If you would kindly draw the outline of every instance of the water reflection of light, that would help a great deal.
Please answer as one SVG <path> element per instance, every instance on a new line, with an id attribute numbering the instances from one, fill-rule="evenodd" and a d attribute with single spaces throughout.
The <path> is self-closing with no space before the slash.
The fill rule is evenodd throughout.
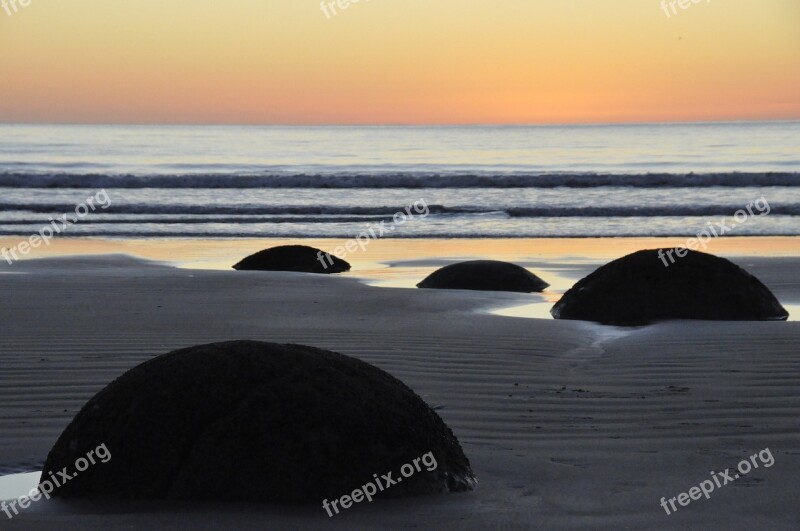
<path id="1" fill-rule="evenodd" d="M 32 472 L 28 473 L 13 474 L 4 476 L 0 476 L 0 501 L 6 501 L 16 499 L 22 496 L 26 496 L 34 489 L 38 487 L 41 472 Z"/>
<path id="2" fill-rule="evenodd" d="M 531 318 L 544 319 L 553 319 L 549 312 L 554 303 L 548 302 L 537 302 L 491 310 L 490 314 L 509 317 Z"/>

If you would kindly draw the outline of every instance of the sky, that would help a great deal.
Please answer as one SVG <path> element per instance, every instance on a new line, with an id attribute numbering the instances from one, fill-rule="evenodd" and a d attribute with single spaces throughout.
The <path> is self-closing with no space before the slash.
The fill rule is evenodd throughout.
<path id="1" fill-rule="evenodd" d="M 18 10 L 0 8 L 0 122 L 63 123 L 378 124 L 527 124 L 800 119 L 800 0 L 674 0 L 675 12 L 657 0 L 361 0 L 343 10 L 309 0 L 16 0 Z"/>

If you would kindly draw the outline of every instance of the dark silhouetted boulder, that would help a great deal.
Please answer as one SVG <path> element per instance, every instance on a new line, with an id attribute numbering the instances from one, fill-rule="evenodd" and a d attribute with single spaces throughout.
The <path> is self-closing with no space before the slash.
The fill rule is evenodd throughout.
<path id="1" fill-rule="evenodd" d="M 617 325 L 642 325 L 657 321 L 682 319 L 742 321 L 785 320 L 789 315 L 775 297 L 758 279 L 728 260 L 705 253 L 685 249 L 686 254 L 683 258 L 676 256 L 675 249 L 657 249 L 640 251 L 608 263 L 575 284 L 550 311 L 556 319 L 584 320 Z M 673 261 L 668 258 L 667 252 L 672 252 Z"/>
<path id="2" fill-rule="evenodd" d="M 432 452 L 436 466 L 425 466 L 377 496 L 395 496 L 471 490 L 475 482 L 470 465 L 453 433 L 430 407 L 402 382 L 372 365 L 347 356 L 310 347 L 247 341 L 238 341 L 190 347 L 159 356 L 128 371 L 92 398 L 63 432 L 48 456 L 41 481 L 65 467 L 72 472 L 77 459 L 103 444 L 112 457 L 105 463 L 97 463 L 54 491 L 54 495 L 68 498 L 123 499 L 241 500 L 294 503 L 338 498 L 391 471 L 396 480 L 403 465 Z"/>
<path id="3" fill-rule="evenodd" d="M 338 273 L 349 271 L 351 267 L 349 263 L 337 257 L 315 248 L 301 245 L 286 245 L 263 250 L 245 258 L 232 267 L 237 270 L 286 271 L 325 274 Z"/>
<path id="4" fill-rule="evenodd" d="M 506 262 L 487 260 L 474 260 L 449 265 L 434 272 L 416 286 L 420 288 L 439 289 L 450 289 L 522 292 L 526 293 L 542 291 L 550 285 L 522 267 Z"/>

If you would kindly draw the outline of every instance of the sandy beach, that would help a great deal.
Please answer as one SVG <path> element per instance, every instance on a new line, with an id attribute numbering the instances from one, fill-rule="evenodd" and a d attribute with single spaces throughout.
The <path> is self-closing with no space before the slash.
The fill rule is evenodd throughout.
<path id="1" fill-rule="evenodd" d="M 176 348 L 221 340 L 248 339 L 306 344 L 329 349 L 369 362 L 404 381 L 438 412 L 460 440 L 480 483 L 475 492 L 363 504 L 331 519 L 320 507 L 289 507 L 137 503 L 112 507 L 40 501 L 2 526 L 21 529 L 373 529 L 709 529 L 795 529 L 800 516 L 796 503 L 800 450 L 797 412 L 800 405 L 799 322 L 671 322 L 636 328 L 607 327 L 587 322 L 493 316 L 489 309 L 535 302 L 550 305 L 563 289 L 612 257 L 653 242 L 617 240 L 590 243 L 582 259 L 577 258 L 578 241 L 542 243 L 536 253 L 524 242 L 479 241 L 378 242 L 355 262 L 353 273 L 338 278 L 306 274 L 179 268 L 165 261 L 165 241 L 124 254 L 58 256 L 0 266 L 3 333 L 0 339 L 0 471 L 4 474 L 38 471 L 59 433 L 91 396 L 132 366 Z M 499 255 L 520 258 L 536 274 L 559 279 L 545 296 L 379 287 L 367 284 L 401 285 L 448 259 Z M 800 303 L 800 250 L 795 239 L 786 238 L 768 258 L 741 251 L 761 246 L 754 238 L 719 252 L 756 274 L 790 311 Z M 722 471 L 768 447 L 775 465 L 760 468 L 667 516 L 660 503 L 707 480 L 711 471 Z M 179 263 L 204 254 L 225 263 L 224 243 L 173 244 Z M 85 253 L 102 247 L 101 242 L 70 242 Z"/>

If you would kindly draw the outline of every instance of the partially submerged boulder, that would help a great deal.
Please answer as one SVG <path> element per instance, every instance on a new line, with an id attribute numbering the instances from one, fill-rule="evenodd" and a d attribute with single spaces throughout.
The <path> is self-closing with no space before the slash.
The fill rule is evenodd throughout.
<path id="1" fill-rule="evenodd" d="M 312 247 L 301 245 L 286 245 L 271 248 L 258 252 L 245 258 L 232 267 L 237 270 L 286 271 L 325 274 L 347 272 L 351 267 L 349 263 L 333 255 Z"/>
<path id="2" fill-rule="evenodd" d="M 505 262 L 490 260 L 474 260 L 448 265 L 434 272 L 416 286 L 420 288 L 439 289 L 450 289 L 521 292 L 526 293 L 543 291 L 549 285 L 531 272 L 517 265 Z"/>
<path id="3" fill-rule="evenodd" d="M 617 325 L 641 325 L 656 321 L 681 319 L 743 321 L 787 320 L 788 314 L 768 288 L 755 277 L 726 259 L 696 251 L 682 250 L 683 257 L 675 256 L 675 249 L 656 249 L 639 251 L 608 263 L 575 284 L 550 311 L 556 319 L 584 320 Z M 667 260 L 668 253 L 672 253 L 673 260 Z"/>
<path id="4" fill-rule="evenodd" d="M 377 495 L 395 496 L 472 490 L 475 482 L 469 463 L 453 433 L 430 407 L 403 383 L 382 370 L 354 358 L 312 347 L 247 341 L 234 341 L 185 348 L 154 358 L 125 373 L 88 402 L 62 434 L 48 456 L 41 481 L 65 468 L 73 472 L 77 460 L 103 444 L 111 458 L 88 468 L 54 490 L 53 496 L 98 499 L 242 500 L 276 502 L 315 502 L 337 498 L 391 471 L 397 480 L 402 466 L 430 453 L 421 469 Z"/>

